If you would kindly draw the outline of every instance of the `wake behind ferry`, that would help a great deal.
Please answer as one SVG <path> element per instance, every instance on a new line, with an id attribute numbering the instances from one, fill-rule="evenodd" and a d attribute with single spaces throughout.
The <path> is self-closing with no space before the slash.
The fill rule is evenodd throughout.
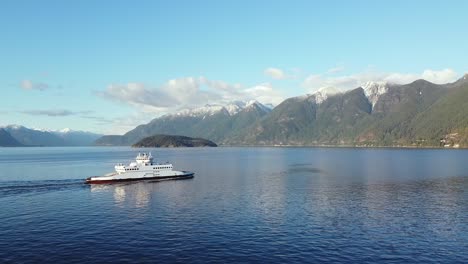
<path id="1" fill-rule="evenodd" d="M 177 171 L 173 170 L 173 165 L 169 163 L 159 164 L 161 163 L 153 163 L 153 158 L 151 153 L 139 153 L 135 162 L 131 162 L 129 165 L 119 164 L 115 165 L 115 172 L 109 173 L 103 176 L 94 176 L 86 179 L 86 183 L 92 184 L 117 182 L 124 181 L 146 180 L 155 179 L 174 179 L 193 178 L 194 174 L 193 172 L 185 171 Z"/>

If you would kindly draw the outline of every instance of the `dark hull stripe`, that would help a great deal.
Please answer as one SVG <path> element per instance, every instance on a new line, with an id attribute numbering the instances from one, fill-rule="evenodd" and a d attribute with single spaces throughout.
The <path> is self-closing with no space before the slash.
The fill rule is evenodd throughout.
<path id="1" fill-rule="evenodd" d="M 169 176 L 164 176 L 148 177 L 142 178 L 124 179 L 104 180 L 92 180 L 89 178 L 86 179 L 86 183 L 91 184 L 113 183 L 118 182 L 138 181 L 147 180 L 170 179 L 175 179 L 192 178 L 194 177 L 194 173 L 188 173 L 188 174 Z"/>

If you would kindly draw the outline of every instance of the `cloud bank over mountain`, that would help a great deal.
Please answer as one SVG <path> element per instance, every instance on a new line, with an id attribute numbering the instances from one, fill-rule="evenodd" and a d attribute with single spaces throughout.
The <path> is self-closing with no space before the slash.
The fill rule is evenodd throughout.
<path id="1" fill-rule="evenodd" d="M 336 76 L 338 75 L 333 75 L 334 71 L 329 71 L 323 74 L 312 74 L 305 78 L 301 85 L 306 91 L 312 93 L 322 88 L 333 87 L 343 91 L 353 89 L 359 87 L 368 82 L 378 82 L 382 81 L 397 84 L 403 84 L 410 83 L 418 79 L 423 79 L 438 84 L 443 84 L 452 82 L 457 79 L 458 75 L 454 70 L 447 68 L 448 69 L 436 70 L 428 69 L 420 73 L 383 72 L 374 70 L 367 70 L 354 74 Z"/>
<path id="2" fill-rule="evenodd" d="M 141 83 L 113 84 L 110 85 L 103 91 L 97 93 L 103 98 L 131 105 L 136 107 L 145 112 L 150 112 L 158 114 L 163 114 L 173 112 L 183 108 L 188 108 L 199 107 L 208 104 L 224 104 L 238 100 L 245 101 L 256 99 L 267 104 L 278 104 L 285 98 L 283 94 L 269 83 L 263 83 L 250 87 L 246 87 L 240 84 L 233 84 L 218 80 L 213 80 L 203 77 L 186 77 L 170 80 L 162 85 L 155 87 Z"/>
<path id="3" fill-rule="evenodd" d="M 358 73 L 347 74 L 347 68 L 340 64 L 321 73 L 309 74 L 303 74 L 304 70 L 293 68 L 287 70 L 271 67 L 264 69 L 263 74 L 268 81 L 250 86 L 243 84 L 211 79 L 204 76 L 196 77 L 182 77 L 169 80 L 159 85 L 153 85 L 140 82 L 118 83 L 110 84 L 104 89 L 96 93 L 100 98 L 126 105 L 132 106 L 135 112 L 130 116 L 117 119 L 135 120 L 136 115 L 141 122 L 155 117 L 177 112 L 183 109 L 188 109 L 202 107 L 206 105 L 228 105 L 238 101 L 246 102 L 256 100 L 265 105 L 276 106 L 289 97 L 319 93 L 316 99 L 320 101 L 326 98 L 326 94 L 333 90 L 336 93 L 343 92 L 368 85 L 370 83 L 407 84 L 419 79 L 424 79 L 437 84 L 451 83 L 457 79 L 458 73 L 449 68 L 440 70 L 427 69 L 419 73 L 386 72 L 377 70 L 371 67 Z M 111 128 L 120 134 L 136 122 L 129 122 L 125 125 L 120 121 L 114 121 Z"/>

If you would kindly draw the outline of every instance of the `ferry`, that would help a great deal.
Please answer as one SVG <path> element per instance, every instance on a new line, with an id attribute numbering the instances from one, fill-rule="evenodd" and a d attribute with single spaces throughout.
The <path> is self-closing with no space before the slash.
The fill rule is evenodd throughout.
<path id="1" fill-rule="evenodd" d="M 147 180 L 176 179 L 193 178 L 194 174 L 193 172 L 185 171 L 179 171 L 173 170 L 173 165 L 169 163 L 154 163 L 151 153 L 139 153 L 135 162 L 132 162 L 128 165 L 120 164 L 115 165 L 115 171 L 102 176 L 95 176 L 86 178 L 86 183 L 91 184 L 109 183 L 126 181 Z"/>

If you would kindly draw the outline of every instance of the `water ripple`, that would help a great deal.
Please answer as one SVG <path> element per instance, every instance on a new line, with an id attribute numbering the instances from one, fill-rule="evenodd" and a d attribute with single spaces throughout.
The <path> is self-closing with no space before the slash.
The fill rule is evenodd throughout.
<path id="1" fill-rule="evenodd" d="M 436 151 L 423 151 L 421 160 L 413 152 L 381 150 L 377 151 L 321 149 L 274 149 L 232 148 L 180 150 L 158 150 L 181 168 L 196 171 L 195 179 L 181 181 L 151 181 L 102 185 L 85 185 L 81 179 L 66 179 L 71 171 L 78 178 L 105 172 L 114 160 L 133 156 L 135 150 L 119 147 L 115 157 L 108 149 L 91 148 L 88 153 L 83 149 L 61 149 L 60 159 L 55 163 L 45 164 L 39 153 L 58 150 L 36 149 L 33 157 L 26 157 L 32 168 L 50 172 L 50 174 L 25 174 L 20 162 L 6 166 L 0 161 L 0 171 L 8 170 L 12 173 L 0 179 L 0 263 L 77 263 L 154 262 L 182 263 L 232 262 L 252 263 L 468 263 L 466 248 L 468 244 L 468 175 L 464 152 L 455 152 L 442 155 Z M 77 167 L 80 156 L 87 156 Z M 36 179 L 25 175 L 40 175 Z M 25 181 L 11 181 L 23 177 Z"/>
<path id="2" fill-rule="evenodd" d="M 53 191 L 66 190 L 78 188 L 84 188 L 84 180 L 80 179 L 70 179 L 68 180 L 55 180 L 33 181 L 10 181 L 0 182 L 0 198 L 3 197 L 13 195 L 18 195 L 32 193 L 50 192 Z"/>

